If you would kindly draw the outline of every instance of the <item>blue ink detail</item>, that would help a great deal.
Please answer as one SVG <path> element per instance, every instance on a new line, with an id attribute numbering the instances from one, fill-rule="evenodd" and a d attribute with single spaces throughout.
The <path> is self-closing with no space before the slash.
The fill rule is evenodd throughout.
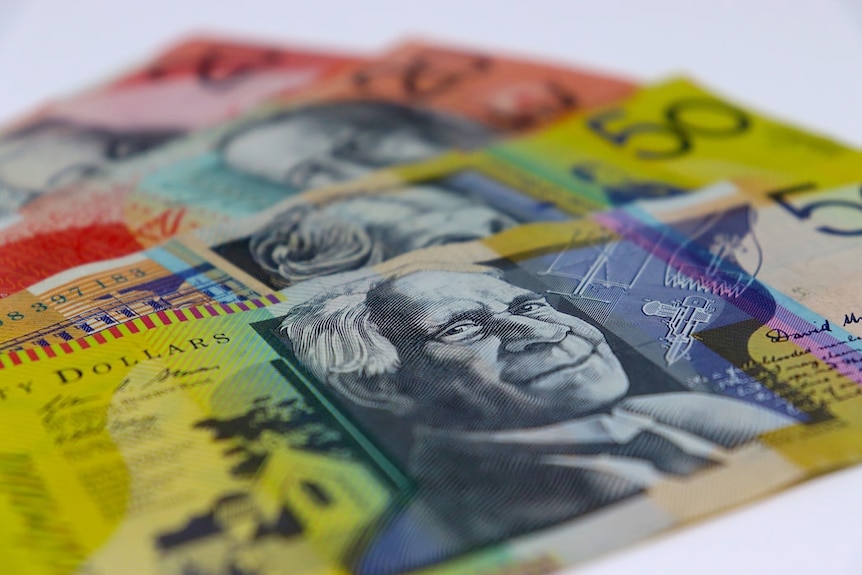
<path id="1" fill-rule="evenodd" d="M 139 186 L 142 191 L 159 196 L 166 200 L 194 207 L 198 207 L 235 217 L 259 212 L 300 191 L 283 184 L 275 184 L 260 178 L 238 172 L 225 165 L 215 152 L 194 157 L 157 171 L 143 179 Z"/>

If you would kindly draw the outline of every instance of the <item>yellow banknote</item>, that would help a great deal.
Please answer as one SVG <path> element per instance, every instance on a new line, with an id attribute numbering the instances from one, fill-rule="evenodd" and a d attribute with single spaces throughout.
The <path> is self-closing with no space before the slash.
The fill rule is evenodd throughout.
<path id="1" fill-rule="evenodd" d="M 631 208 L 633 212 L 646 213 L 670 225 L 690 249 L 701 250 L 704 255 L 704 266 L 714 274 L 735 273 L 740 279 L 740 285 L 759 279 L 821 315 L 824 322 L 843 327 L 857 336 L 862 336 L 862 306 L 857 287 L 862 279 L 862 192 L 858 183 L 825 190 L 817 190 L 805 185 L 776 189 L 765 195 L 751 194 L 742 186 L 727 182 L 713 185 L 699 193 L 697 202 L 686 199 L 649 202 Z"/>
<path id="2" fill-rule="evenodd" d="M 162 574 L 297 573 L 391 574 L 408 571 L 475 574 L 548 572 L 578 563 L 664 530 L 856 461 L 862 454 L 860 374 L 831 356 L 862 358 L 860 345 L 838 326 L 825 327 L 819 316 L 755 279 L 739 290 L 729 274 L 705 283 L 697 249 L 686 250 L 672 231 L 622 209 L 581 220 L 521 225 L 474 242 L 425 248 L 360 268 L 299 282 L 282 291 L 283 303 L 244 312 L 238 304 L 170 310 L 128 322 L 50 358 L 42 351 L 2 357 L 0 411 L 7 430 L 0 442 L 0 552 L 14 573 Z"/>
<path id="3" fill-rule="evenodd" d="M 819 187 L 848 183 L 860 179 L 860 155 L 856 150 L 830 139 L 769 118 L 709 92 L 688 80 L 680 78 L 641 88 L 631 98 L 567 117 L 541 132 L 493 146 L 493 153 L 559 182 L 574 180 L 594 185 L 594 200 L 618 204 L 633 200 L 663 197 L 688 189 L 731 178 L 745 183 L 750 190 L 796 185 L 814 180 Z"/>

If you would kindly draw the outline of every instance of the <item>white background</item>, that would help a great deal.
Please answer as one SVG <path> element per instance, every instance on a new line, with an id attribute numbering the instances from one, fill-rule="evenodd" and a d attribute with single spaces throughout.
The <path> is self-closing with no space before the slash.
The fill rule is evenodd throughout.
<path id="1" fill-rule="evenodd" d="M 718 91 L 754 108 L 862 146 L 862 0 L 518 0 L 439 0 L 388 2 L 380 0 L 230 1 L 133 0 L 0 0 L 0 122 L 22 112 L 36 103 L 99 80 L 144 57 L 185 33 L 206 31 L 370 52 L 411 33 L 470 45 L 589 65 L 647 80 L 678 72 L 691 74 Z M 862 574 L 862 468 L 812 481 L 760 502 L 681 529 L 590 564 L 577 571 L 585 575 L 775 573 Z"/>

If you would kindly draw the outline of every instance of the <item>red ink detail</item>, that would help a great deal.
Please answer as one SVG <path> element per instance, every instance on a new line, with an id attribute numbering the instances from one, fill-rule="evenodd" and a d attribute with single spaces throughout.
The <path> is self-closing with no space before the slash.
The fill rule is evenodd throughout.
<path id="1" fill-rule="evenodd" d="M 180 229 L 181 224 L 187 212 L 187 208 L 183 207 L 173 209 L 168 209 L 162 212 L 157 216 L 147 221 L 137 228 L 134 236 L 156 243 L 160 242 L 177 234 Z"/>
<path id="2" fill-rule="evenodd" d="M 0 251 L 0 267 L 3 271 L 0 278 L 0 297 L 23 290 L 31 285 L 62 271 L 84 264 L 119 257 L 139 250 L 143 248 L 128 231 L 125 225 L 116 223 L 96 224 L 83 227 L 49 232 L 5 244 Z"/>

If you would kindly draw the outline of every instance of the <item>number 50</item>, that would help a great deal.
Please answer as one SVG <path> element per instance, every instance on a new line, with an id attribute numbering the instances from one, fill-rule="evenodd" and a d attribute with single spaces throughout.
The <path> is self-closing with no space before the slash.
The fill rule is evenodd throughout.
<path id="1" fill-rule="evenodd" d="M 858 212 L 862 212 L 862 201 L 856 201 L 834 198 L 829 200 L 829 192 L 824 192 L 815 195 L 817 199 L 806 204 L 793 203 L 789 197 L 795 193 L 811 192 L 817 187 L 812 184 L 804 184 L 772 192 L 768 195 L 781 206 L 799 220 L 806 220 L 811 219 L 815 211 L 824 208 L 835 208 L 842 210 L 841 215 L 850 220 L 858 220 L 860 215 Z M 839 236 L 862 236 L 862 229 L 843 229 L 823 224 L 815 229 L 821 233 Z M 862 189 L 858 189 L 857 193 L 862 197 Z M 840 222 L 839 218 L 835 218 L 833 213 L 833 223 L 836 219 Z M 852 214 L 855 210 L 856 214 Z"/>
<path id="2" fill-rule="evenodd" d="M 702 98 L 691 98 L 674 102 L 664 110 L 664 122 L 636 122 L 612 128 L 610 125 L 624 119 L 625 109 L 619 108 L 600 113 L 587 119 L 587 125 L 595 133 L 618 147 L 625 147 L 640 135 L 657 135 L 666 138 L 669 145 L 656 148 L 636 147 L 635 152 L 638 158 L 649 160 L 657 160 L 670 159 L 685 155 L 692 150 L 694 137 L 716 139 L 734 137 L 747 131 L 750 127 L 751 121 L 746 113 L 720 101 Z M 703 122 L 705 115 L 713 119 L 709 123 Z"/>

